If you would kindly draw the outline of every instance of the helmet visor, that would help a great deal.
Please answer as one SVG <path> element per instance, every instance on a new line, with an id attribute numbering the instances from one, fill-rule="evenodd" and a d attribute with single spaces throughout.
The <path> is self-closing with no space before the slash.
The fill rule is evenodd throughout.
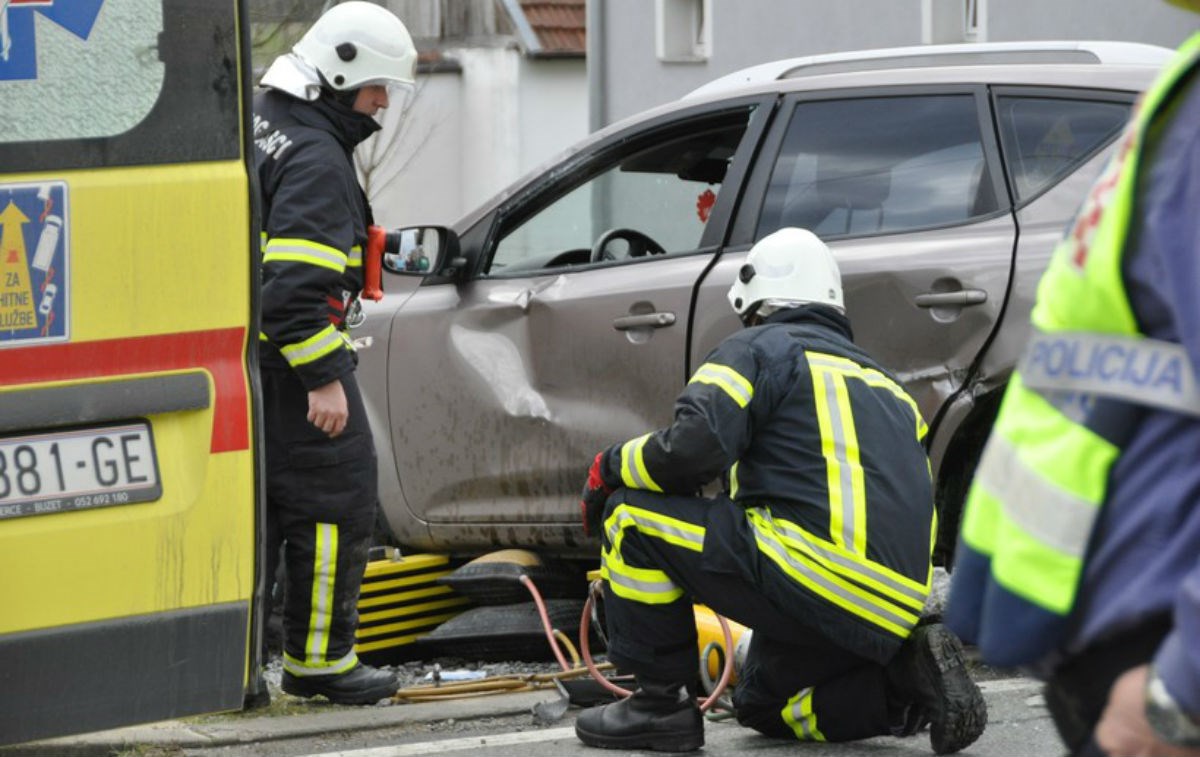
<path id="1" fill-rule="evenodd" d="M 413 83 L 393 80 L 382 80 L 368 83 L 386 86 L 388 98 L 388 109 L 401 112 L 407 110 L 415 97 L 415 87 Z"/>

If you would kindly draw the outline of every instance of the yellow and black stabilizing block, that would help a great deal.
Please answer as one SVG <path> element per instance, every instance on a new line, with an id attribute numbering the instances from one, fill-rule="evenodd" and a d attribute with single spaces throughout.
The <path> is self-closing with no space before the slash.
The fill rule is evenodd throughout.
<path id="1" fill-rule="evenodd" d="M 358 606 L 359 620 L 355 650 L 364 662 L 374 665 L 394 664 L 417 658 L 424 652 L 417 642 L 440 624 L 454 617 L 470 606 L 470 601 L 447 586 L 438 583 L 437 579 L 450 573 L 449 559 L 446 555 L 417 554 L 368 562 L 365 572 Z"/>

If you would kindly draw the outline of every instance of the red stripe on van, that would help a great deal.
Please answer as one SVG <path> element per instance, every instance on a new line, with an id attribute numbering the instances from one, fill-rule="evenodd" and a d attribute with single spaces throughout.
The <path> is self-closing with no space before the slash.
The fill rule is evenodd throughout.
<path id="1" fill-rule="evenodd" d="M 24 384 L 202 368 L 212 375 L 216 391 L 211 448 L 214 453 L 249 449 L 249 433 L 247 384 L 242 368 L 245 328 L 233 328 L 128 338 L 0 350 L 0 385 Z"/>

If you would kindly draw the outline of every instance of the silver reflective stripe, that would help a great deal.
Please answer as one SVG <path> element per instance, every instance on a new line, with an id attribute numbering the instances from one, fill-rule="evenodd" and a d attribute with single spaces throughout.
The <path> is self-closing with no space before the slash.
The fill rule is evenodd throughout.
<path id="1" fill-rule="evenodd" d="M 1074 392 L 1114 398 L 1200 417 L 1200 393 L 1186 348 L 1177 343 L 1118 335 L 1081 332 L 1034 333 L 1018 368 L 1025 385 L 1040 392 Z"/>
<path id="2" fill-rule="evenodd" d="M 1030 537 L 1062 553 L 1079 558 L 1084 556 L 1093 525 L 1099 510 L 1097 506 L 1067 491 L 1047 480 L 1020 460 L 1015 448 L 999 434 L 993 434 L 987 444 L 976 475 L 976 484 L 999 501 L 1007 517 Z"/>
<path id="3" fill-rule="evenodd" d="M 340 272 L 344 271 L 347 265 L 347 256 L 334 248 L 302 240 L 276 240 L 269 241 L 266 248 L 263 263 L 291 261 L 316 265 Z"/>
<path id="4" fill-rule="evenodd" d="M 614 564 L 612 561 L 606 561 L 608 569 L 607 578 L 611 583 L 642 595 L 666 595 L 678 592 L 679 588 L 668 578 L 662 581 L 654 582 L 636 579 L 621 571 L 624 564 L 620 562 Z"/>
<path id="5" fill-rule="evenodd" d="M 315 341 L 303 342 L 297 345 L 284 346 L 281 351 L 288 363 L 293 366 L 306 364 L 327 354 L 337 347 L 345 344 L 343 337 L 337 330 L 330 326 L 324 329 L 315 336 Z"/>
<path id="6" fill-rule="evenodd" d="M 734 369 L 724 365 L 713 363 L 704 363 L 695 373 L 689 383 L 698 382 L 717 386 L 730 396 L 739 407 L 745 408 L 753 397 L 753 385 Z"/>
<path id="7" fill-rule="evenodd" d="M 906 596 L 921 604 L 925 603 L 928 593 L 897 581 L 868 563 L 857 561 L 826 548 L 795 525 L 787 521 L 773 518 L 769 512 L 759 508 L 754 508 L 768 522 L 785 537 L 801 543 L 823 561 L 839 566 L 843 571 L 858 575 L 862 579 L 870 579 L 885 586 L 889 592 Z"/>
<path id="8" fill-rule="evenodd" d="M 839 489 L 836 496 L 831 497 L 830 505 L 840 511 L 842 519 L 841 539 L 843 544 L 852 551 L 856 551 L 855 533 L 858 525 L 856 522 L 855 493 L 853 474 L 856 464 L 851 460 L 847 451 L 846 424 L 853 421 L 842 416 L 837 389 L 841 382 L 840 376 L 827 371 L 822 371 L 824 378 L 825 402 L 830 421 L 830 430 L 833 436 L 834 457 L 838 467 Z"/>
<path id="9" fill-rule="evenodd" d="M 788 714 L 784 719 L 789 721 L 798 739 L 808 741 L 824 741 L 824 737 L 816 727 L 816 718 L 812 708 L 813 687 L 808 687 L 797 693 L 787 704 Z"/>
<path id="10" fill-rule="evenodd" d="M 327 650 L 332 611 L 332 598 L 336 577 L 336 553 L 337 525 L 328 523 L 316 523 L 316 530 L 313 584 L 312 588 L 310 624 L 306 652 L 308 662 L 323 662 Z"/>
<path id="11" fill-rule="evenodd" d="M 880 597 L 877 601 L 870 601 L 863 597 L 849 591 L 823 576 L 801 561 L 796 559 L 774 534 L 767 532 L 760 528 L 756 528 L 755 533 L 762 546 L 773 553 L 792 570 L 801 575 L 809 582 L 840 598 L 848 604 L 859 608 L 864 614 L 878 616 L 901 628 L 911 628 L 916 624 L 917 616 L 900 615 L 884 604 L 888 601 Z"/>
<path id="12" fill-rule="evenodd" d="M 341 658 L 314 665 L 307 664 L 294 658 L 285 652 L 283 658 L 283 668 L 292 674 L 298 676 L 315 676 L 328 675 L 347 671 L 357 664 L 357 656 L 353 649 Z"/>
<path id="13" fill-rule="evenodd" d="M 661 488 L 655 483 L 646 470 L 643 455 L 643 451 L 652 434 L 649 433 L 624 443 L 621 451 L 622 473 L 623 483 L 632 488 L 661 492 Z"/>
<path id="14" fill-rule="evenodd" d="M 673 525 L 666 518 L 647 517 L 648 511 L 636 510 L 625 503 L 615 507 L 607 522 L 609 542 L 615 544 L 620 531 L 631 526 L 642 533 L 655 538 L 673 537 L 679 541 L 685 542 L 687 547 L 697 551 L 703 551 L 704 535 L 681 529 Z"/>

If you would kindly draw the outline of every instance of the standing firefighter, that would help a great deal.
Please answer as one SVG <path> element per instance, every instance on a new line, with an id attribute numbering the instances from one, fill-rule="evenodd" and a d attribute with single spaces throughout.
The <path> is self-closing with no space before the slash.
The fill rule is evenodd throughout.
<path id="1" fill-rule="evenodd" d="M 575 729 L 583 743 L 606 748 L 687 751 L 704 745 L 702 714 L 685 686 L 696 679 L 699 665 L 692 602 L 699 602 L 755 630 L 733 699 L 739 722 L 770 736 L 808 741 L 846 741 L 886 734 L 909 735 L 931 720 L 931 743 L 938 754 L 958 751 L 978 738 L 986 723 L 986 706 L 964 667 L 959 641 L 939 624 L 918 624 L 933 576 L 930 559 L 934 517 L 929 466 L 920 441 L 927 430 L 914 402 L 893 378 L 852 342 L 850 325 L 844 314 L 840 273 L 829 249 L 808 230 L 780 230 L 755 244 L 730 291 L 731 304 L 749 328 L 727 339 L 708 356 L 677 400 L 672 426 L 612 447 L 595 458 L 584 493 L 583 513 L 588 530 L 600 529 L 610 659 L 637 678 L 638 688 L 630 698 L 581 713 Z M 727 473 L 729 492 L 709 500 L 695 496 L 698 488 Z"/>
<path id="2" fill-rule="evenodd" d="M 1200 365 L 1200 36 L 1187 40 L 1144 96 L 1119 147 L 1051 261 L 1039 286 L 1032 342 L 1009 387 L 968 498 L 946 622 L 976 642 L 989 662 L 1007 666 L 1028 666 L 1047 680 L 1045 700 L 1062 738 L 1074 755 L 1200 755 L 1200 392 L 1196 380 Z M 1200 0 L 1175 3 L 1200 12 Z"/>
<path id="3" fill-rule="evenodd" d="M 262 378 L 267 440 L 268 555 L 275 556 L 283 540 L 286 577 L 283 691 L 300 696 L 324 695 L 336 703 L 365 704 L 392 695 L 399 687 L 394 675 L 360 664 L 354 651 L 358 598 L 373 525 L 377 496 L 376 459 L 368 421 L 355 377 L 356 356 L 346 331 L 346 316 L 354 310 L 363 284 L 363 251 L 373 216 L 352 164 L 352 149 L 380 128 L 373 117 L 397 91 L 412 91 L 417 54 L 405 26 L 389 11 L 367 2 L 346 2 L 326 11 L 289 53 L 277 59 L 261 80 L 266 88 L 254 100 L 256 162 L 263 204 Z"/>

